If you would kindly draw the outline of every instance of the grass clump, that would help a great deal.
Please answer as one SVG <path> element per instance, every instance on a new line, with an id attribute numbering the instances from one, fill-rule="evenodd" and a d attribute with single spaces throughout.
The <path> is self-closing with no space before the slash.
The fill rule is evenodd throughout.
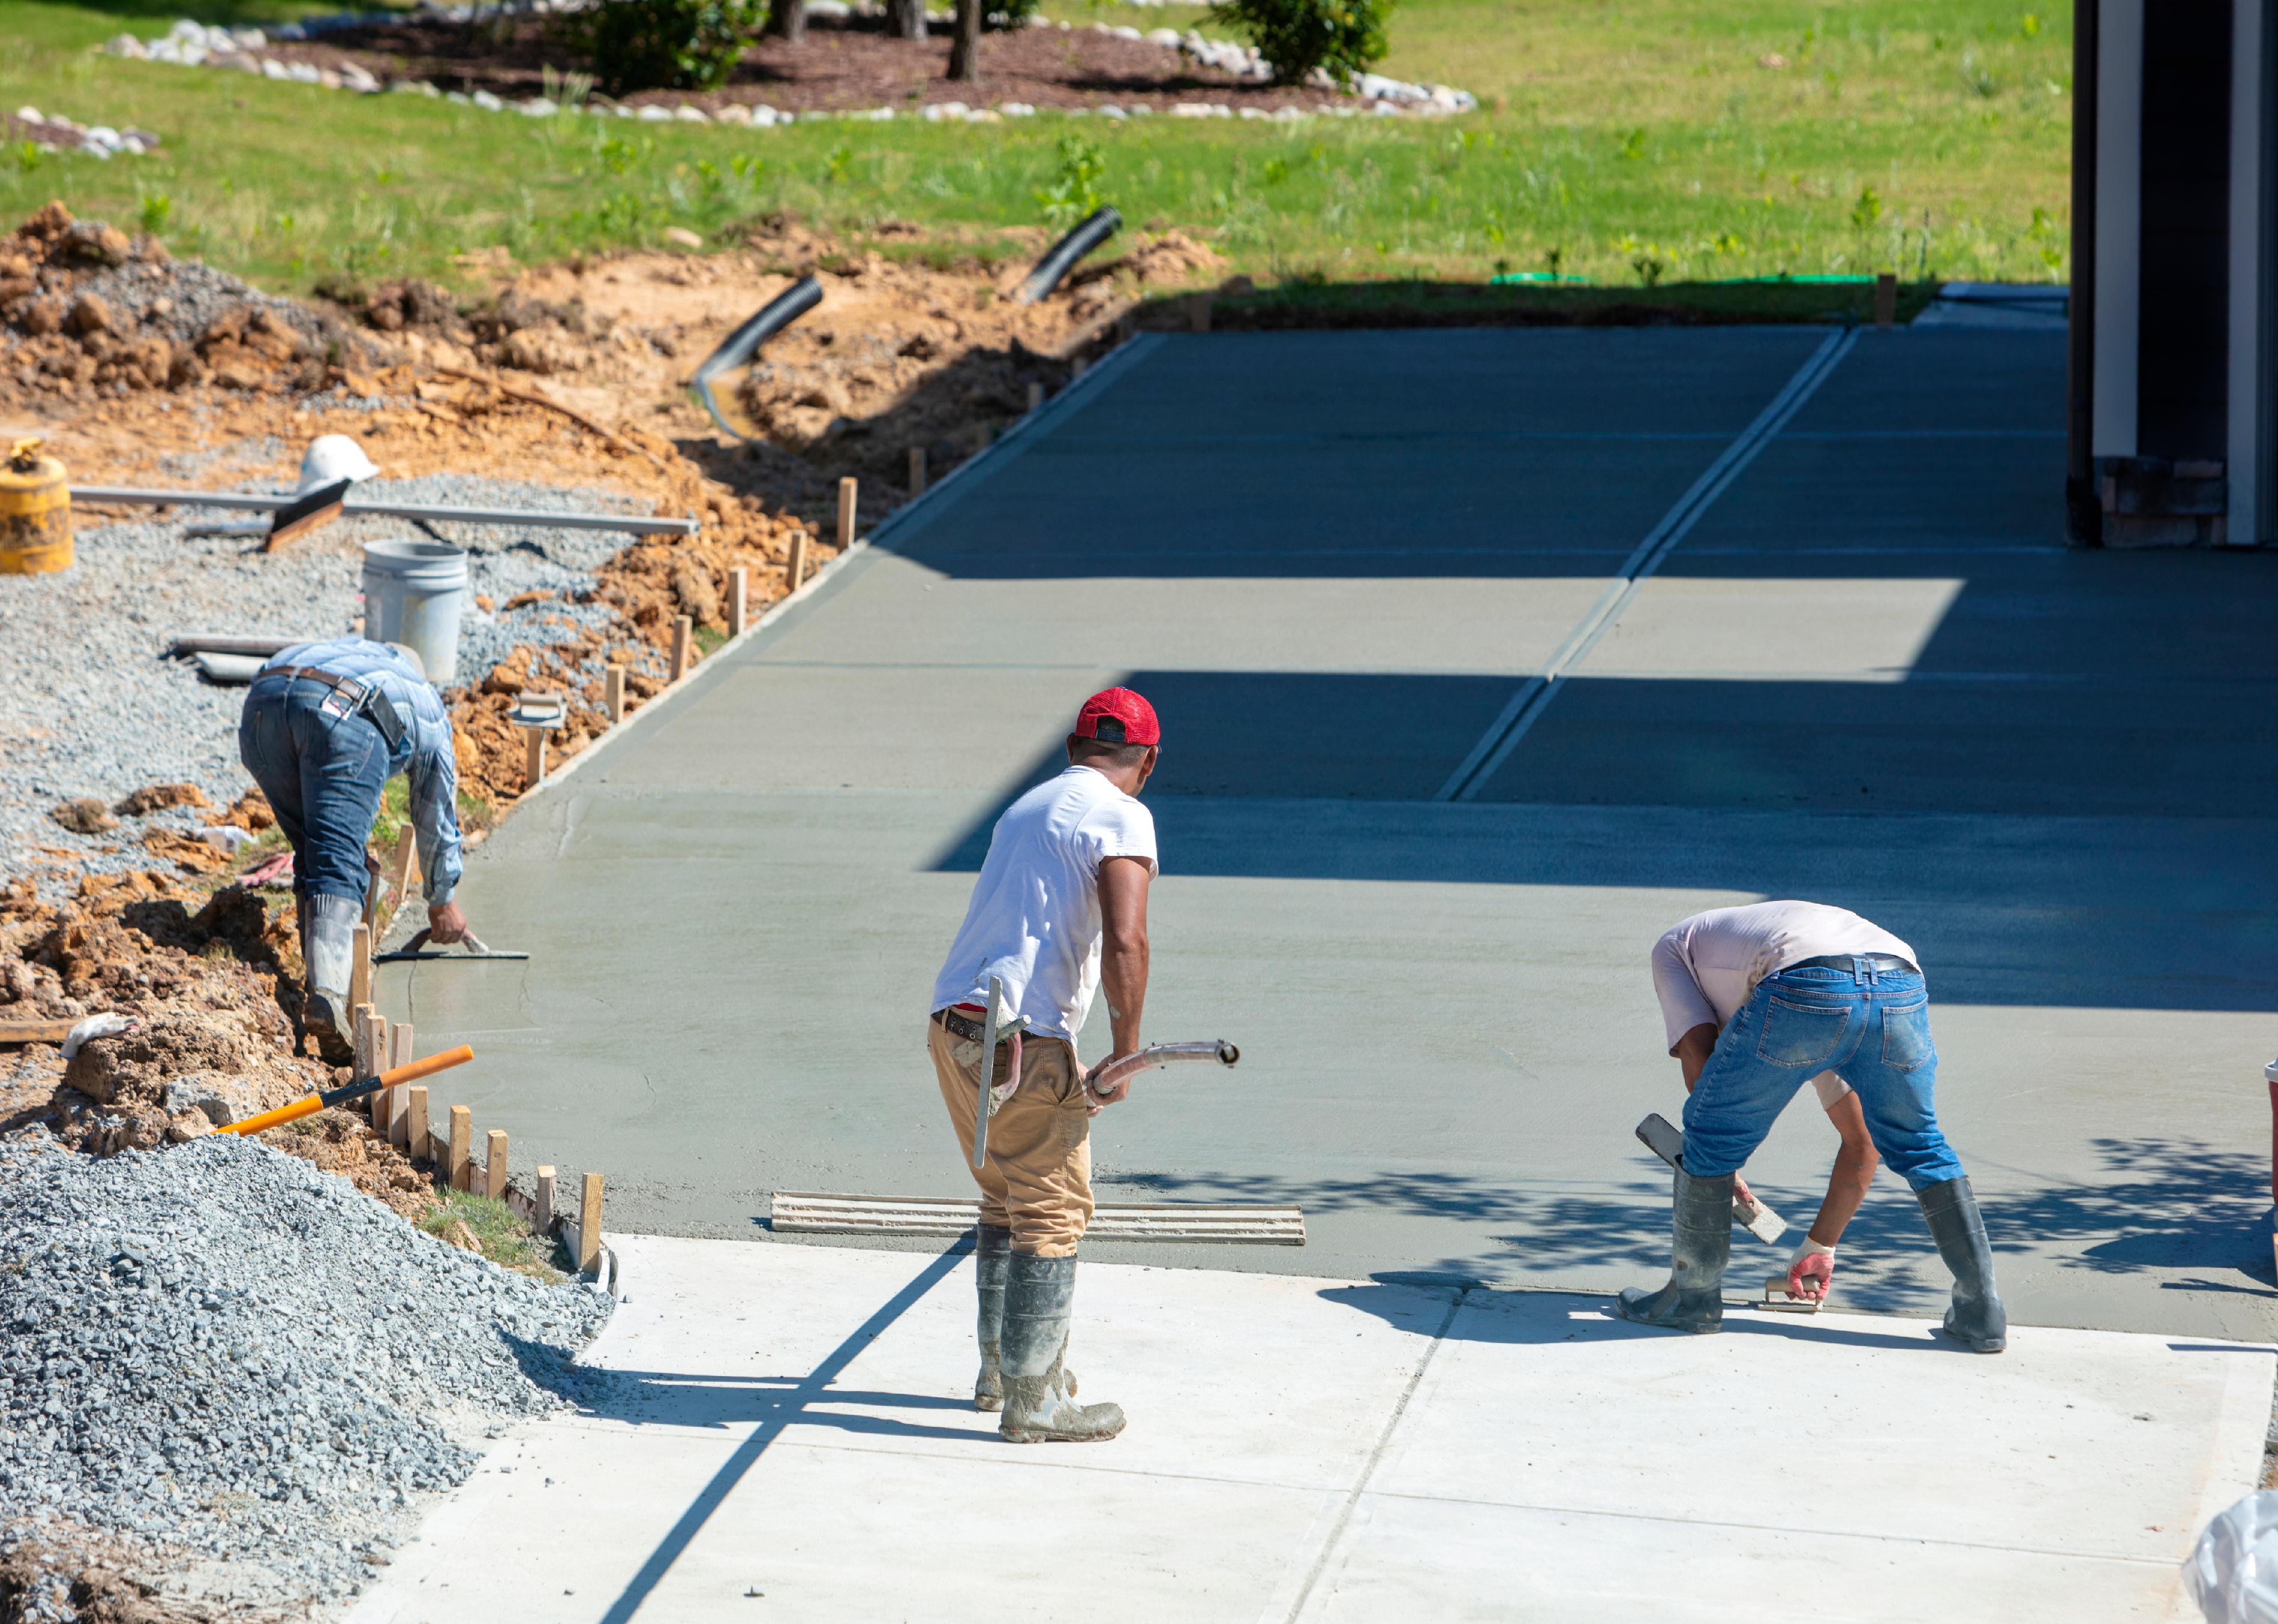
<path id="1" fill-rule="evenodd" d="M 461 1224 L 473 1237 L 482 1256 L 502 1267 L 549 1283 L 565 1278 L 567 1271 L 555 1264 L 570 1261 L 554 1238 L 536 1237 L 505 1202 L 462 1191 L 440 1191 L 440 1202 L 417 1219 L 417 1228 L 441 1239 Z"/>

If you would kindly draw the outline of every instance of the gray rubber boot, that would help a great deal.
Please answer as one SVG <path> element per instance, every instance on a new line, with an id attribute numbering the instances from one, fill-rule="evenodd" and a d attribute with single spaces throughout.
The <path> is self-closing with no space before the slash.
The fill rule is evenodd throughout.
<path id="1" fill-rule="evenodd" d="M 2006 1312 L 1997 1291 L 1990 1245 L 1970 1184 L 1965 1175 L 1918 1191 L 1917 1199 L 1937 1246 L 1955 1281 L 1950 1306 L 1944 1318 L 1944 1332 L 1980 1353 L 1999 1353 L 2006 1348 Z"/>
<path id="2" fill-rule="evenodd" d="M 1003 1407 L 1003 1387 L 1000 1360 L 1006 1283 L 1011 1255 L 1011 1229 L 981 1223 L 976 1229 L 975 1265 L 977 1303 L 977 1337 L 982 1362 L 974 1391 L 974 1406 L 979 1412 L 997 1412 Z"/>
<path id="3" fill-rule="evenodd" d="M 1082 1405 L 1075 1402 L 1074 1380 L 1064 1369 L 1076 1266 L 1075 1258 L 1049 1259 L 1014 1254 L 1009 1260 L 1002 1336 L 1002 1361 L 1005 1391 L 1000 1437 L 1016 1443 L 1108 1440 L 1119 1435 L 1127 1421 L 1122 1410 L 1113 1404 Z"/>
<path id="4" fill-rule="evenodd" d="M 302 1011 L 302 1027 L 317 1040 L 320 1053 L 327 1065 L 349 1065 L 355 1053 L 348 1037 L 349 1021 L 348 994 L 352 976 L 355 927 L 362 921 L 361 905 L 353 899 L 319 893 L 308 899 L 308 930 L 302 939 L 302 954 L 307 969 Z"/>
<path id="5" fill-rule="evenodd" d="M 1674 1175 L 1672 1273 L 1669 1283 L 1655 1291 L 1631 1287 L 1621 1293 L 1617 1309 L 1622 1317 L 1639 1323 L 1698 1333 L 1722 1331 L 1721 1282 L 1730 1253 L 1734 1175 L 1697 1179 L 1679 1168 Z"/>

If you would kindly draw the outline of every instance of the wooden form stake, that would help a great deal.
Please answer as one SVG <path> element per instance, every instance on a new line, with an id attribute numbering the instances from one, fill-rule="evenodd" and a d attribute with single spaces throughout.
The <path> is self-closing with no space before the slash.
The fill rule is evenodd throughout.
<path id="1" fill-rule="evenodd" d="M 858 480 L 852 475 L 841 479 L 838 486 L 837 545 L 841 553 L 851 548 L 855 539 L 857 517 Z"/>
<path id="2" fill-rule="evenodd" d="M 1039 410 L 1044 402 L 1044 387 L 1041 382 L 1031 380 L 1027 387 L 1027 410 L 1031 413 Z"/>
<path id="3" fill-rule="evenodd" d="M 676 617 L 674 621 L 669 669 L 669 682 L 677 683 L 684 677 L 689 668 L 691 658 L 693 624 L 692 617 L 684 615 Z"/>
<path id="4" fill-rule="evenodd" d="M 803 582 L 806 571 L 807 553 L 807 534 L 803 529 L 795 532 L 790 548 L 786 568 L 787 593 L 796 593 Z"/>
<path id="5" fill-rule="evenodd" d="M 1877 277 L 1874 295 L 1874 318 L 1877 328 L 1889 329 L 1894 325 L 1896 303 L 1897 280 L 1894 272 L 1880 272 Z"/>
<path id="6" fill-rule="evenodd" d="M 388 1136 L 390 1143 L 401 1148 L 409 1145 L 408 1100 L 408 1089 L 386 1090 L 386 1097 L 392 1100 L 388 1112 Z M 414 1043 L 414 1029 L 409 1022 L 398 1022 L 390 1026 L 387 1067 L 391 1069 L 406 1065 L 417 1057 Z"/>
<path id="7" fill-rule="evenodd" d="M 372 1047 L 372 1023 L 374 1014 L 369 1001 L 352 1003 L 349 1035 L 353 1052 L 352 1070 L 358 1078 L 374 1075 L 376 1057 Z"/>
<path id="8" fill-rule="evenodd" d="M 388 1023 L 374 1010 L 368 1015 L 366 1045 L 369 1052 L 371 1070 L 359 1075 L 371 1076 L 387 1069 Z M 370 1117 L 375 1131 L 385 1133 L 386 1122 L 386 1113 L 391 1104 L 390 1091 L 382 1091 L 367 1097 Z"/>
<path id="9" fill-rule="evenodd" d="M 541 1236 L 550 1233 L 553 1225 L 556 1176 L 556 1169 L 552 1165 L 543 1165 L 536 1169 L 535 1228 Z"/>
<path id="10" fill-rule="evenodd" d="M 1071 364 L 1071 381 L 1082 376 L 1088 368 L 1088 357 L 1080 355 L 1073 358 Z"/>
<path id="11" fill-rule="evenodd" d="M 389 918 L 409 900 L 416 877 L 419 874 L 416 829 L 408 822 L 400 832 L 395 849 L 389 859 L 386 870 L 388 891 L 387 907 Z"/>
<path id="12" fill-rule="evenodd" d="M 464 1191 L 471 1189 L 470 1150 L 471 1130 L 470 1108 L 464 1106 L 450 1107 L 447 1162 L 448 1183 L 451 1189 Z"/>
<path id="13" fill-rule="evenodd" d="M 483 1193 L 491 1199 L 503 1199 L 508 1184 L 508 1135 L 505 1130 L 493 1129 L 488 1131 L 486 1138 L 486 1153 Z"/>
<path id="14" fill-rule="evenodd" d="M 726 610 L 729 635 L 740 636 L 746 627 L 748 571 L 743 566 L 730 570 L 728 599 Z"/>
<path id="15" fill-rule="evenodd" d="M 603 1201 L 603 1176 L 596 1171 L 584 1174 L 579 1218 L 577 1273 L 588 1273 L 599 1269 Z"/>
<path id="16" fill-rule="evenodd" d="M 429 1155 L 429 1137 L 428 1088 L 423 1084 L 414 1084 L 408 1087 L 404 1122 L 404 1141 L 413 1160 L 425 1160 Z"/>
<path id="17" fill-rule="evenodd" d="M 371 932 L 369 925 L 359 923 L 354 928 L 352 959 L 348 1000 L 351 1009 L 371 1003 Z"/>
<path id="18" fill-rule="evenodd" d="M 1197 333 L 1208 333 L 1212 329 L 1213 299 L 1209 294 L 1198 294 L 1191 296 L 1189 304 L 1189 331 Z"/>
<path id="19" fill-rule="evenodd" d="M 928 460 L 926 448 L 921 446 L 911 446 L 907 453 L 907 494 L 913 499 L 922 494 L 927 487 L 928 479 Z"/>
<path id="20" fill-rule="evenodd" d="M 607 667 L 605 678 L 605 702 L 612 724 L 623 721 L 625 709 L 626 677 L 625 668 L 619 664 L 612 664 Z"/>

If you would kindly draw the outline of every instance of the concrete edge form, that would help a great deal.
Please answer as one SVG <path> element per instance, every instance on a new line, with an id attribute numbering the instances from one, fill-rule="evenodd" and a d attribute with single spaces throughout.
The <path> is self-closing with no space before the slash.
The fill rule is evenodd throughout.
<path id="1" fill-rule="evenodd" d="M 1150 333 L 1120 345 L 1039 410 L 1021 419 L 1002 437 L 958 465 L 916 498 L 894 510 L 870 533 L 822 565 L 796 590 L 768 607 L 754 622 L 702 659 L 680 681 L 661 691 L 509 805 L 501 822 L 574 775 L 637 724 L 678 704 L 686 695 L 700 691 L 706 678 L 725 668 L 727 655 L 749 646 L 786 619 L 797 617 L 825 596 L 843 574 L 860 572 L 855 562 L 902 532 L 927 522 L 946 500 L 940 494 L 970 486 L 1028 448 L 1028 437 L 1041 425 L 1081 409 L 1105 378 L 1126 368 L 1161 342 L 1161 335 Z"/>
<path id="2" fill-rule="evenodd" d="M 1299 1207 L 1224 1204 L 1102 1204 L 1095 1208 L 1083 1238 L 1091 1240 L 1215 1242 L 1302 1245 L 1306 1242 L 1303 1217 Z M 771 1197 L 769 1229 L 778 1233 L 952 1236 L 969 1230 L 979 1222 L 979 1202 L 971 1199 L 878 1197 L 776 1191 Z"/>

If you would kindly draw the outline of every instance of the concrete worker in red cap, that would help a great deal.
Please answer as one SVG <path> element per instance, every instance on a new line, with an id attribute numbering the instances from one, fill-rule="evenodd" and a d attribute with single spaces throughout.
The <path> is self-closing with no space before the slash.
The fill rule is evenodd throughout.
<path id="1" fill-rule="evenodd" d="M 998 821 L 966 915 L 935 988 L 927 1038 L 943 1096 L 971 1169 L 991 978 L 1002 984 L 1002 1020 L 1027 1019 L 1016 1079 L 1004 1043 L 987 1062 L 995 1099 L 982 1167 L 972 1169 L 982 1193 L 976 1252 L 980 1367 L 974 1398 L 976 1410 L 1001 1410 L 1000 1436 L 1013 1442 L 1106 1440 L 1123 1429 L 1125 1414 L 1115 1404 L 1079 1405 L 1066 1361 L 1078 1245 L 1093 1209 L 1088 1122 L 1099 1105 L 1124 1097 L 1128 1081 L 1098 1099 L 1088 1092 L 1074 1047 L 1097 989 L 1106 989 L 1113 1060 L 1137 1052 L 1149 969 L 1146 900 L 1158 865 L 1153 818 L 1136 797 L 1157 764 L 1160 732 L 1154 709 L 1135 692 L 1115 686 L 1086 700 L 1066 745 L 1069 768 L 1020 797 Z"/>

